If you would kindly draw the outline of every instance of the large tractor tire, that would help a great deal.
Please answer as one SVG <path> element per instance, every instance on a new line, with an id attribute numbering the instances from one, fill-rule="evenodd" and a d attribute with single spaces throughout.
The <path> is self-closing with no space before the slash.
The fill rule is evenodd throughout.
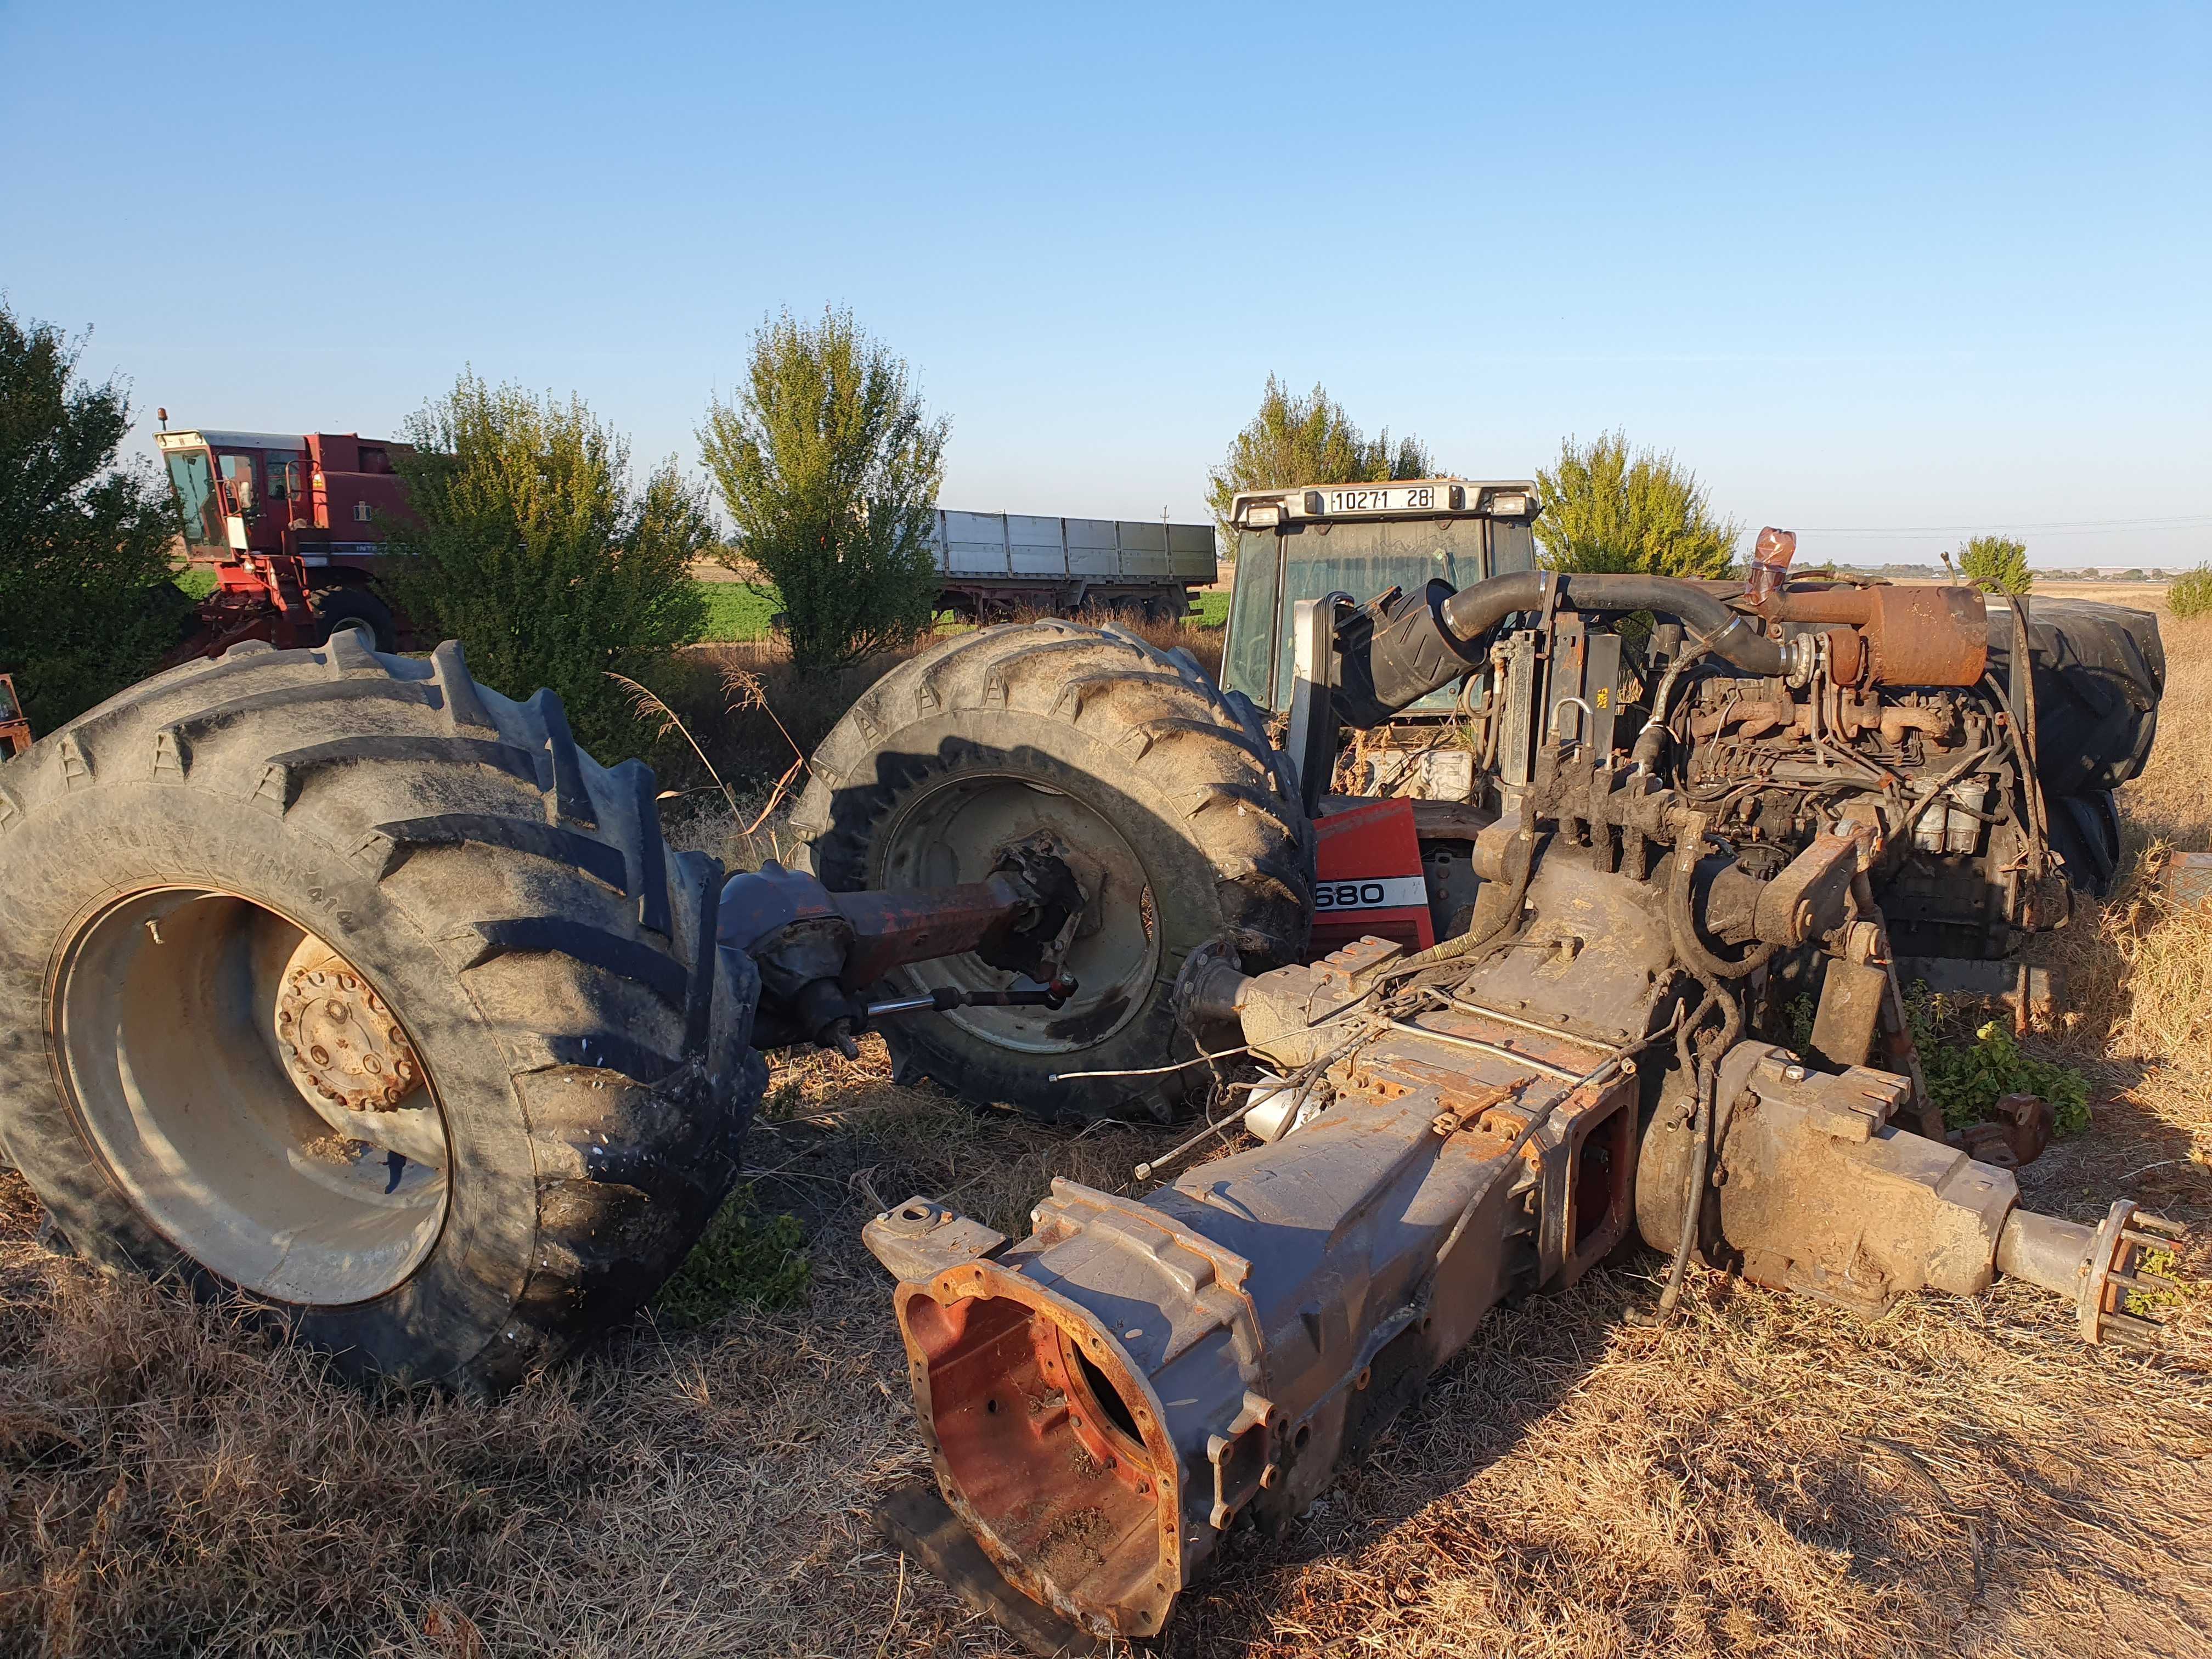
<path id="1" fill-rule="evenodd" d="M 813 871 L 832 890 L 931 888 L 987 878 L 1017 843 L 1049 851 L 1073 868 L 1086 904 L 1065 966 L 1080 990 L 1062 1009 L 981 1007 L 889 1024 L 886 1036 L 904 1079 L 925 1075 L 966 1097 L 1060 1118 L 1173 1117 L 1182 1102 L 1210 1081 L 1205 1066 L 1158 1072 L 1200 1052 L 1174 1003 L 1176 981 L 1192 951 L 1218 941 L 1233 946 L 1249 972 L 1298 957 L 1312 918 L 1313 841 L 1291 775 L 1247 700 L 1224 696 L 1187 653 L 1164 653 L 1121 630 L 1048 621 L 988 629 L 945 642 L 889 673 L 857 702 L 817 751 L 793 826 L 810 840 Z M 969 955 L 900 969 L 902 990 L 994 989 L 1024 983 Z M 1099 1071 L 1157 1074 L 1052 1081 L 1054 1074 Z"/>
<path id="2" fill-rule="evenodd" d="M 715 945 L 716 863 L 663 846 L 652 774 L 638 762 L 604 769 L 578 749 L 550 691 L 520 704 L 476 685 L 451 642 L 422 660 L 376 655 L 352 628 L 312 652 L 252 645 L 157 676 L 64 726 L 0 769 L 0 1146 L 35 1188 L 65 1244 L 108 1267 L 181 1278 L 331 1353 L 343 1373 L 496 1390 L 641 1303 L 681 1260 L 736 1178 L 740 1139 L 766 1073 L 749 1044 L 758 980 L 749 959 Z"/>

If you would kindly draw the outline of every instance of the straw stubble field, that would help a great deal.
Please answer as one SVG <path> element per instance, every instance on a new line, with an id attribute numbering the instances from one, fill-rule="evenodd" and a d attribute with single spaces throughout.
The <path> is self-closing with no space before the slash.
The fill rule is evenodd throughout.
<path id="1" fill-rule="evenodd" d="M 877 1048 L 855 1065 L 819 1054 L 778 1072 L 772 1115 L 750 1146 L 760 1208 L 797 1215 L 811 1243 L 808 1304 L 787 1313 L 740 1309 L 693 1331 L 650 1321 L 491 1407 L 427 1397 L 369 1400 L 328 1383 L 307 1356 L 267 1347 L 164 1288 L 100 1280 L 37 1245 L 38 1208 L 12 1175 L 0 1190 L 0 1651 L 59 1654 L 668 1655 L 1001 1656 L 1012 1644 L 872 1535 L 867 1510 L 885 1482 L 923 1469 L 882 1276 L 856 1241 L 866 1216 L 914 1190 L 933 1191 L 1012 1231 L 1054 1171 L 1113 1188 L 1164 1137 L 1108 1129 L 1071 1139 L 893 1086 Z M 1875 1324 L 1701 1273 L 1678 1321 L 1655 1333 L 1621 1317 L 1655 1293 L 1651 1262 L 1595 1274 L 1565 1297 L 1502 1312 L 1374 1456 L 1283 1537 L 1233 1539 L 1218 1574 L 1186 1598 L 1163 1648 L 1169 1655 L 2087 1654 L 2212 1651 L 2212 1297 L 2185 1301 L 2166 1357 L 2081 1348 L 2055 1302 L 2004 1285 L 1984 1301 L 1917 1300 Z M 2171 911 L 2149 871 L 2163 845 L 2212 846 L 2212 623 L 2166 626 L 2172 673 L 2151 773 L 2125 793 L 2136 874 L 2064 942 L 2071 1011 L 2041 1042 L 2089 1071 L 2098 1121 L 2023 1174 L 2030 1203 L 2086 1219 L 2118 1194 L 2201 1224 L 2212 1218 L 2212 913 Z"/>

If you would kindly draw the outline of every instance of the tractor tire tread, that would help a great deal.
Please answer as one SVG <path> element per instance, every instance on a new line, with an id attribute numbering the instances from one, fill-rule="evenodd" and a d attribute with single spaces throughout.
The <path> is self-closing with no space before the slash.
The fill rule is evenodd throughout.
<path id="1" fill-rule="evenodd" d="M 1178 883 L 1155 902 L 1178 910 L 1160 975 L 1133 1016 L 1090 1048 L 1018 1056 L 973 1039 L 933 1036 L 921 1022 L 886 1034 L 899 1077 L 927 1077 L 972 1098 L 1009 1101 L 1028 1110 L 1060 1116 L 1171 1115 L 1178 1101 L 1206 1079 L 1200 1069 L 1157 1082 L 1048 1085 L 1051 1072 L 1148 1065 L 1195 1049 L 1163 1009 L 1184 954 L 1208 936 L 1232 942 L 1249 969 L 1296 959 L 1304 950 L 1313 902 L 1314 838 L 1296 793 L 1248 702 L 1224 696 L 1205 674 L 1118 628 L 1053 621 L 981 629 L 939 646 L 885 674 L 823 744 L 792 823 L 808 842 L 811 869 L 835 891 L 872 885 L 871 848 L 910 788 L 1001 744 L 1051 755 L 1058 775 L 1097 777 L 1162 833 L 1155 847 L 1175 847 L 1153 878 Z"/>
<path id="2" fill-rule="evenodd" d="M 471 1392 L 505 1387 L 635 1308 L 681 1260 L 737 1179 L 741 1142 L 766 1071 L 749 1045 L 757 974 L 712 937 L 720 866 L 703 855 L 666 856 L 650 771 L 636 762 L 606 769 L 582 752 L 551 692 L 518 703 L 477 684 L 451 641 L 423 660 L 376 654 L 349 628 L 314 651 L 234 650 L 212 664 L 191 664 L 143 682 L 45 739 L 8 772 L 0 836 L 62 836 L 81 789 L 115 793 L 101 808 L 121 817 L 166 810 L 175 822 L 240 821 L 240 801 L 276 808 L 282 826 L 255 832 L 359 879 L 389 908 L 380 937 L 422 940 L 420 975 L 448 974 L 457 1011 L 439 1015 L 447 1030 L 477 1031 L 486 1086 L 467 1109 L 501 1118 L 526 1160 L 501 1177 L 536 1195 L 533 1213 L 501 1217 L 531 1239 L 504 1321 L 424 1334 L 416 1366 L 402 1336 L 379 1355 L 340 1350 L 340 1369 L 434 1381 Z M 21 1101 L 27 1088 L 56 1097 L 34 997 L 0 1038 L 0 1137 L 18 1161 L 33 1129 Z M 131 1265 L 131 1246 L 85 1213 L 56 1214 L 62 1231 L 115 1267 Z M 339 1310 L 301 1305 L 270 1316 L 325 1346 Z M 19 930 L 12 951 L 0 928 L 0 966 L 20 991 L 26 965 L 51 945 Z M 345 953 L 344 915 L 328 924 L 301 894 L 302 921 Z M 114 740 L 133 735 L 153 770 L 107 767 Z M 185 1261 L 201 1291 L 227 1296 L 231 1288 Z M 439 1261 L 457 1229 L 448 1224 L 417 1278 Z"/>

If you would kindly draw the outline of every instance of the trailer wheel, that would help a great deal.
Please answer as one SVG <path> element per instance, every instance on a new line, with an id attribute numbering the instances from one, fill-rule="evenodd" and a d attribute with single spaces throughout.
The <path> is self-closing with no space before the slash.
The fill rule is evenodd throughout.
<path id="1" fill-rule="evenodd" d="M 718 866 L 662 844 L 652 774 L 637 762 L 604 769 L 576 747 L 550 692 L 519 704 L 476 685 L 451 642 L 424 661 L 372 654 L 356 629 L 309 653 L 250 646 L 155 677 L 50 735 L 0 775 L 0 855 L 11 872 L 0 940 L 0 1139 L 76 1252 L 113 1268 L 180 1277 L 332 1353 L 343 1373 L 496 1389 L 637 1306 L 681 1260 L 729 1188 L 764 1067 L 749 1045 L 757 980 L 749 959 L 714 945 Z"/>
<path id="2" fill-rule="evenodd" d="M 373 649 L 387 653 L 398 652 L 398 631 L 394 617 L 389 608 L 374 594 L 358 587 L 339 586 L 317 593 L 313 602 L 316 615 L 326 624 L 326 635 L 350 627 L 364 631 Z"/>
<path id="3" fill-rule="evenodd" d="M 860 698 L 818 750 L 793 826 L 811 839 L 814 871 L 831 890 L 927 888 L 987 878 L 1012 845 L 1042 845 L 1073 867 L 1088 902 L 1066 964 L 1081 988 L 1066 1008 L 970 1008 L 894 1023 L 885 1035 L 904 1076 L 927 1075 L 967 1097 L 1059 1116 L 1173 1115 L 1178 1103 L 1210 1081 L 1204 1066 L 1161 1075 L 1048 1081 L 1057 1073 L 1156 1069 L 1200 1052 L 1172 1003 L 1182 964 L 1200 945 L 1225 939 L 1252 970 L 1297 958 L 1305 947 L 1312 907 L 1313 840 L 1294 783 L 1248 701 L 1224 695 L 1186 653 L 1163 653 L 1121 630 L 1048 621 L 989 629 L 947 641 L 895 670 Z M 1017 981 L 970 956 L 903 968 L 896 979 L 908 990 L 1001 988 Z"/>

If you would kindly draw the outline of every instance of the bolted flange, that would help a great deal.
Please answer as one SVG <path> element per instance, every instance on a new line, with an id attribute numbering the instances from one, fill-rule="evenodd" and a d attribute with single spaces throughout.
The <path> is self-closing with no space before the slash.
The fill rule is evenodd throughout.
<path id="1" fill-rule="evenodd" d="M 424 1082 L 422 1063 L 386 1003 L 344 960 L 312 936 L 302 943 L 284 971 L 275 1008 L 276 1033 L 286 1069 L 301 1091 L 356 1112 L 392 1111 Z"/>

